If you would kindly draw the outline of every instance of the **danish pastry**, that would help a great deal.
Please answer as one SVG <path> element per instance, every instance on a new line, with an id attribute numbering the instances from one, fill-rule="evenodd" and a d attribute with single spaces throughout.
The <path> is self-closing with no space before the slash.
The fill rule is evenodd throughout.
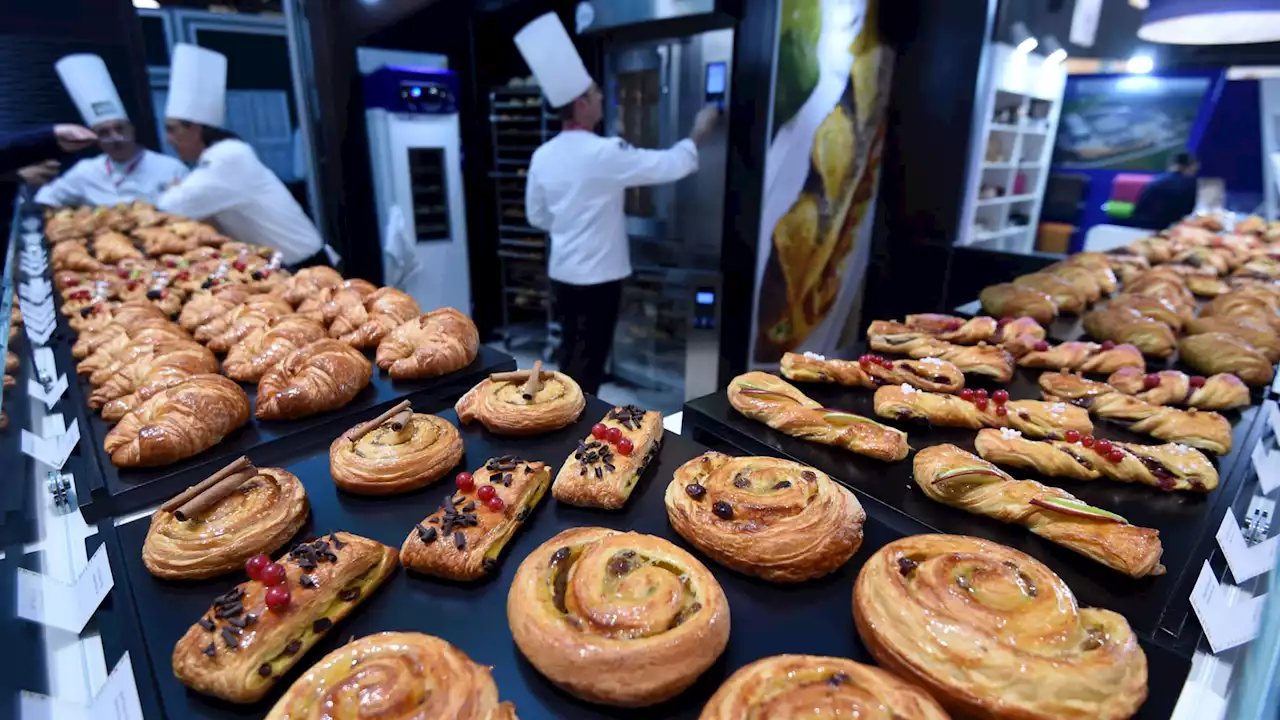
<path id="1" fill-rule="evenodd" d="M 661 413 L 627 405 L 611 409 L 602 421 L 593 426 L 591 434 L 580 442 L 574 452 L 562 465 L 552 486 L 552 493 L 557 500 L 576 506 L 618 509 L 624 506 L 650 461 L 660 449 L 663 430 Z"/>
<path id="2" fill-rule="evenodd" d="M 434 377 L 457 371 L 473 362 L 478 352 L 479 344 L 478 330 L 470 318 L 453 308 L 441 308 L 402 323 L 389 332 L 377 346 L 376 363 L 379 368 L 387 370 L 393 379 L 408 379 Z"/>
<path id="3" fill-rule="evenodd" d="M 123 417 L 104 437 L 104 447 L 113 464 L 119 467 L 156 466 L 170 464 L 197 454 L 217 444 L 228 434 L 248 421 L 249 401 L 244 391 L 233 381 L 220 375 L 202 374 L 193 376 L 177 385 L 166 388 L 153 395 Z"/>
<path id="4" fill-rule="evenodd" d="M 1011 353 L 999 346 L 982 344 L 971 346 L 957 345 L 945 342 L 919 331 L 911 330 L 899 324 L 874 321 L 868 331 L 868 338 L 871 349 L 877 352 L 904 354 L 916 359 L 935 358 L 952 363 L 964 373 L 986 376 L 998 382 L 1008 382 L 1012 377 L 1015 361 Z"/>
<path id="5" fill-rule="evenodd" d="M 1218 411 L 1247 406 L 1252 402 L 1249 389 L 1245 383 L 1231 373 L 1219 373 L 1208 377 L 1198 376 L 1193 377 L 1176 370 L 1167 370 L 1156 373 L 1145 373 L 1143 369 L 1125 368 L 1112 373 L 1106 383 L 1116 390 L 1136 397 L 1152 405 L 1171 405 Z"/>
<path id="6" fill-rule="evenodd" d="M 829 574 L 845 564 L 861 545 L 865 512 L 852 493 L 819 470 L 790 461 L 769 457 L 734 457 L 709 451 L 677 468 L 664 497 L 669 522 L 679 535 L 718 562 L 743 573 L 775 582 L 799 582 Z"/>
<path id="7" fill-rule="evenodd" d="M 569 693 L 591 702 L 627 707 L 644 707 L 674 696 L 692 684 L 724 651 L 730 632 L 730 607 L 714 576 L 695 557 L 660 537 L 583 526 L 565 530 L 535 549 L 520 564 L 508 595 L 507 615 L 515 644 L 537 670 Z"/>
<path id="8" fill-rule="evenodd" d="M 913 329 L 927 333 L 941 340 L 957 344 L 969 345 L 992 339 L 999 327 L 997 320 L 987 316 L 977 316 L 967 319 L 949 315 L 931 313 L 906 315 L 903 324 Z"/>
<path id="9" fill-rule="evenodd" d="M 1194 369 L 1208 374 L 1231 373 L 1249 385 L 1260 386 L 1270 383 L 1274 375 L 1274 368 L 1270 360 L 1250 343 L 1234 334 L 1211 332 L 1184 337 L 1179 344 L 1180 355 L 1182 362 Z"/>
<path id="10" fill-rule="evenodd" d="M 1172 354 L 1175 348 L 1175 339 L 1173 331 L 1168 325 L 1143 315 L 1135 309 L 1120 307 L 1106 307 L 1084 314 L 1083 327 L 1088 334 L 1097 340 L 1128 344 L 1135 346 L 1146 355 L 1158 357 L 1166 357 Z"/>
<path id="11" fill-rule="evenodd" d="M 1181 330 L 1184 325 L 1193 318 L 1192 314 L 1176 307 L 1168 300 L 1153 296 L 1133 294 L 1120 294 L 1107 303 L 1107 308 L 1121 308 L 1133 310 L 1144 316 L 1163 323 L 1167 325 L 1176 332 Z"/>
<path id="12" fill-rule="evenodd" d="M 580 388 L 574 380 L 563 373 L 539 371 L 520 371 L 492 375 L 479 383 L 461 397 L 455 407 L 460 422 L 466 424 L 477 420 L 491 432 L 501 435 L 535 435 L 561 428 L 575 421 L 585 407 L 585 399 Z M 535 387 L 530 392 L 530 375 L 535 375 L 538 379 Z"/>
<path id="13" fill-rule="evenodd" d="M 361 352 L 342 342 L 330 339 L 322 339 L 296 349 L 262 375 L 258 385 L 256 417 L 262 420 L 279 420 L 294 419 L 332 410 L 345 406 L 371 381 L 373 366 Z"/>
<path id="14" fill-rule="evenodd" d="M 1069 281 L 1049 273 L 1033 273 L 1016 277 L 1013 281 L 1014 286 L 1038 291 L 1048 295 L 1056 307 L 1059 313 L 1070 314 L 1078 314 L 1084 310 L 1087 303 L 1084 293 Z"/>
<path id="15" fill-rule="evenodd" d="M 1058 306 L 1048 294 L 1039 290 L 1007 283 L 1003 283 L 986 287 L 980 292 L 979 297 L 983 310 L 990 315 L 997 317 L 1015 317 L 1026 316 L 1032 318 L 1042 325 L 1050 324 L 1058 316 Z"/>
<path id="16" fill-rule="evenodd" d="M 1090 398 L 1086 402 L 1091 413 L 1099 417 L 1125 423 L 1132 432 L 1148 434 L 1160 440 L 1179 443 L 1219 455 L 1229 454 L 1232 444 L 1231 424 L 1221 415 L 1215 412 L 1176 409 L 1169 407 L 1155 406 L 1119 392 L 1110 392 Z"/>
<path id="17" fill-rule="evenodd" d="M 1045 345 L 1043 350 L 1033 350 L 1021 356 L 1017 363 L 1023 367 L 1044 369 L 1075 370 L 1082 372 L 1102 374 L 1129 368 L 1143 370 L 1146 366 L 1144 356 L 1137 347 L 1127 344 L 1119 344 L 1109 341 L 1102 344 L 1080 341 L 1071 341 L 1052 346 Z"/>
<path id="18" fill-rule="evenodd" d="M 874 398 L 875 413 L 881 417 L 899 420 L 922 420 L 936 426 L 978 429 L 985 427 L 1012 428 L 1033 437 L 1062 437 L 1068 430 L 1085 434 L 1092 432 L 1093 427 L 1085 410 L 1065 403 L 1028 400 L 1007 401 L 1002 403 L 983 399 L 965 399 L 958 396 L 924 392 L 904 385 L 882 387 L 876 391 Z"/>
<path id="19" fill-rule="evenodd" d="M 444 419 L 430 414 L 414 413 L 407 402 L 403 402 L 369 422 L 351 429 L 334 440 L 330 448 L 330 471 L 335 484 L 342 489 L 356 494 L 383 495 L 410 491 L 435 482 L 463 459 L 463 444 L 457 429 Z"/>
<path id="20" fill-rule="evenodd" d="M 254 327 L 241 339 L 229 348 L 223 364 L 223 371 L 227 376 L 240 382 L 257 383 L 265 373 L 298 348 L 328 337 L 324 326 L 314 320 L 301 315 L 287 315 L 267 321 L 264 325 Z"/>
<path id="21" fill-rule="evenodd" d="M 784 353 L 780 365 L 781 374 L 787 379 L 805 382 L 831 382 L 846 386 L 873 389 L 886 384 L 907 384 L 930 391 L 952 393 L 957 392 L 964 387 L 964 375 L 954 364 L 935 358 L 925 358 L 921 360 L 889 360 L 873 355 L 865 355 L 857 361 L 831 360 L 813 353 Z"/>
<path id="22" fill-rule="evenodd" d="M 1220 316 L 1195 318 L 1186 324 L 1185 331 L 1187 335 L 1195 335 L 1211 333 L 1222 333 L 1234 335 L 1251 345 L 1270 362 L 1280 361 L 1280 335 L 1273 331 L 1268 324 L 1253 317 L 1235 317 Z"/>
<path id="23" fill-rule="evenodd" d="M 396 327 L 422 314 L 422 310 L 412 297 L 395 288 L 383 287 L 365 297 L 363 303 L 346 305 L 333 319 L 329 327 L 329 336 L 361 349 L 376 347 L 382 339 Z"/>

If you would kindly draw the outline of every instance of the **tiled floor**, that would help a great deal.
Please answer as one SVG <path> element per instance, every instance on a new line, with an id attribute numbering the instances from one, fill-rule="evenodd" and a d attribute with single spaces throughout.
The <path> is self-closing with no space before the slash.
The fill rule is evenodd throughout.
<path id="1" fill-rule="evenodd" d="M 655 409 L 667 414 L 678 412 L 682 407 L 664 407 L 657 394 L 640 387 L 610 381 L 602 384 L 598 396 L 606 402 L 616 405 L 632 404 L 648 409 Z M 529 368 L 540 356 L 531 348 L 518 348 L 513 351 L 508 351 L 501 342 L 494 342 L 489 345 L 500 352 L 508 352 L 514 357 L 518 368 Z M 544 367 L 551 369 L 558 369 L 555 362 L 544 362 Z"/>

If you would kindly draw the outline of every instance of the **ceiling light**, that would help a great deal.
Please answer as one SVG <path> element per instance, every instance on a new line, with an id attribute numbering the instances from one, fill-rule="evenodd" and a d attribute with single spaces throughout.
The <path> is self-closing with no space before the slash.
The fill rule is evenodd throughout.
<path id="1" fill-rule="evenodd" d="M 1146 74 L 1152 72 L 1154 65 L 1154 60 L 1148 55 L 1134 55 L 1126 62 L 1126 72 L 1133 74 Z"/>
<path id="2" fill-rule="evenodd" d="M 1220 0 L 1210 3 L 1181 0 L 1150 0 L 1137 35 L 1142 39 L 1153 42 L 1194 45 L 1214 45 L 1260 43 L 1280 40 L 1280 7 L 1277 3 L 1254 0 Z"/>
<path id="3" fill-rule="evenodd" d="M 1038 42 L 1036 38 L 1032 36 L 1026 24 L 1020 20 L 1012 24 L 1011 31 L 1014 43 L 1016 46 L 1016 52 L 1023 54 L 1029 53 L 1038 46 Z"/>
<path id="4" fill-rule="evenodd" d="M 138 9 L 161 9 L 158 0 L 133 0 L 133 6 Z"/>
<path id="5" fill-rule="evenodd" d="M 1061 44 L 1054 35 L 1047 35 L 1043 44 L 1043 49 L 1046 54 L 1046 64 L 1055 64 L 1060 63 L 1066 59 L 1068 55 L 1067 51 Z"/>

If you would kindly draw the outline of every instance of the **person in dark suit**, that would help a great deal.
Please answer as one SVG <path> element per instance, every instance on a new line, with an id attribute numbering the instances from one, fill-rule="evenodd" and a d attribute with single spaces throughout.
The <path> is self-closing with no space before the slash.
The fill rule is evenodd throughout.
<path id="1" fill-rule="evenodd" d="M 98 141 L 96 134 L 83 126 L 68 124 L 61 124 L 50 127 L 43 127 L 28 131 L 15 133 L 0 133 L 0 172 L 8 172 L 49 159 L 57 155 L 59 151 L 72 152 L 88 146 Z"/>
<path id="2" fill-rule="evenodd" d="M 1200 163 L 1187 152 L 1181 152 L 1176 155 L 1169 171 L 1159 176 L 1147 184 L 1140 193 L 1132 218 L 1133 224 L 1138 227 L 1162 230 L 1174 224 L 1195 210 L 1197 195 L 1197 175 Z"/>

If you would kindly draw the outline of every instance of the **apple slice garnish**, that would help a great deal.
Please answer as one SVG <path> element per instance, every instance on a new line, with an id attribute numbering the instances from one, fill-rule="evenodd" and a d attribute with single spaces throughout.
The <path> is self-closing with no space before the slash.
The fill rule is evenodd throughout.
<path id="1" fill-rule="evenodd" d="M 1129 524 L 1126 518 L 1119 515 L 1087 504 L 1080 501 L 1052 496 L 1038 496 L 1030 499 L 1031 504 L 1063 514 L 1082 518 L 1108 521 L 1123 524 Z"/>
<path id="2" fill-rule="evenodd" d="M 1005 480 L 1005 476 L 995 469 L 983 466 L 966 466 L 950 469 L 942 473 L 931 482 L 935 485 L 949 481 L 962 476 L 989 476 L 998 480 Z M 987 483 L 994 482 L 994 480 L 984 480 L 977 480 L 977 482 Z"/>
<path id="3" fill-rule="evenodd" d="M 904 432 L 884 425 L 868 418 L 855 414 L 840 410 L 827 408 L 821 408 L 825 419 L 832 422 L 859 423 L 871 425 L 881 429 L 905 435 Z"/>
<path id="4" fill-rule="evenodd" d="M 743 393 L 755 395 L 770 395 L 791 400 L 796 399 L 782 392 L 771 390 L 744 382 L 739 382 L 738 387 Z"/>

